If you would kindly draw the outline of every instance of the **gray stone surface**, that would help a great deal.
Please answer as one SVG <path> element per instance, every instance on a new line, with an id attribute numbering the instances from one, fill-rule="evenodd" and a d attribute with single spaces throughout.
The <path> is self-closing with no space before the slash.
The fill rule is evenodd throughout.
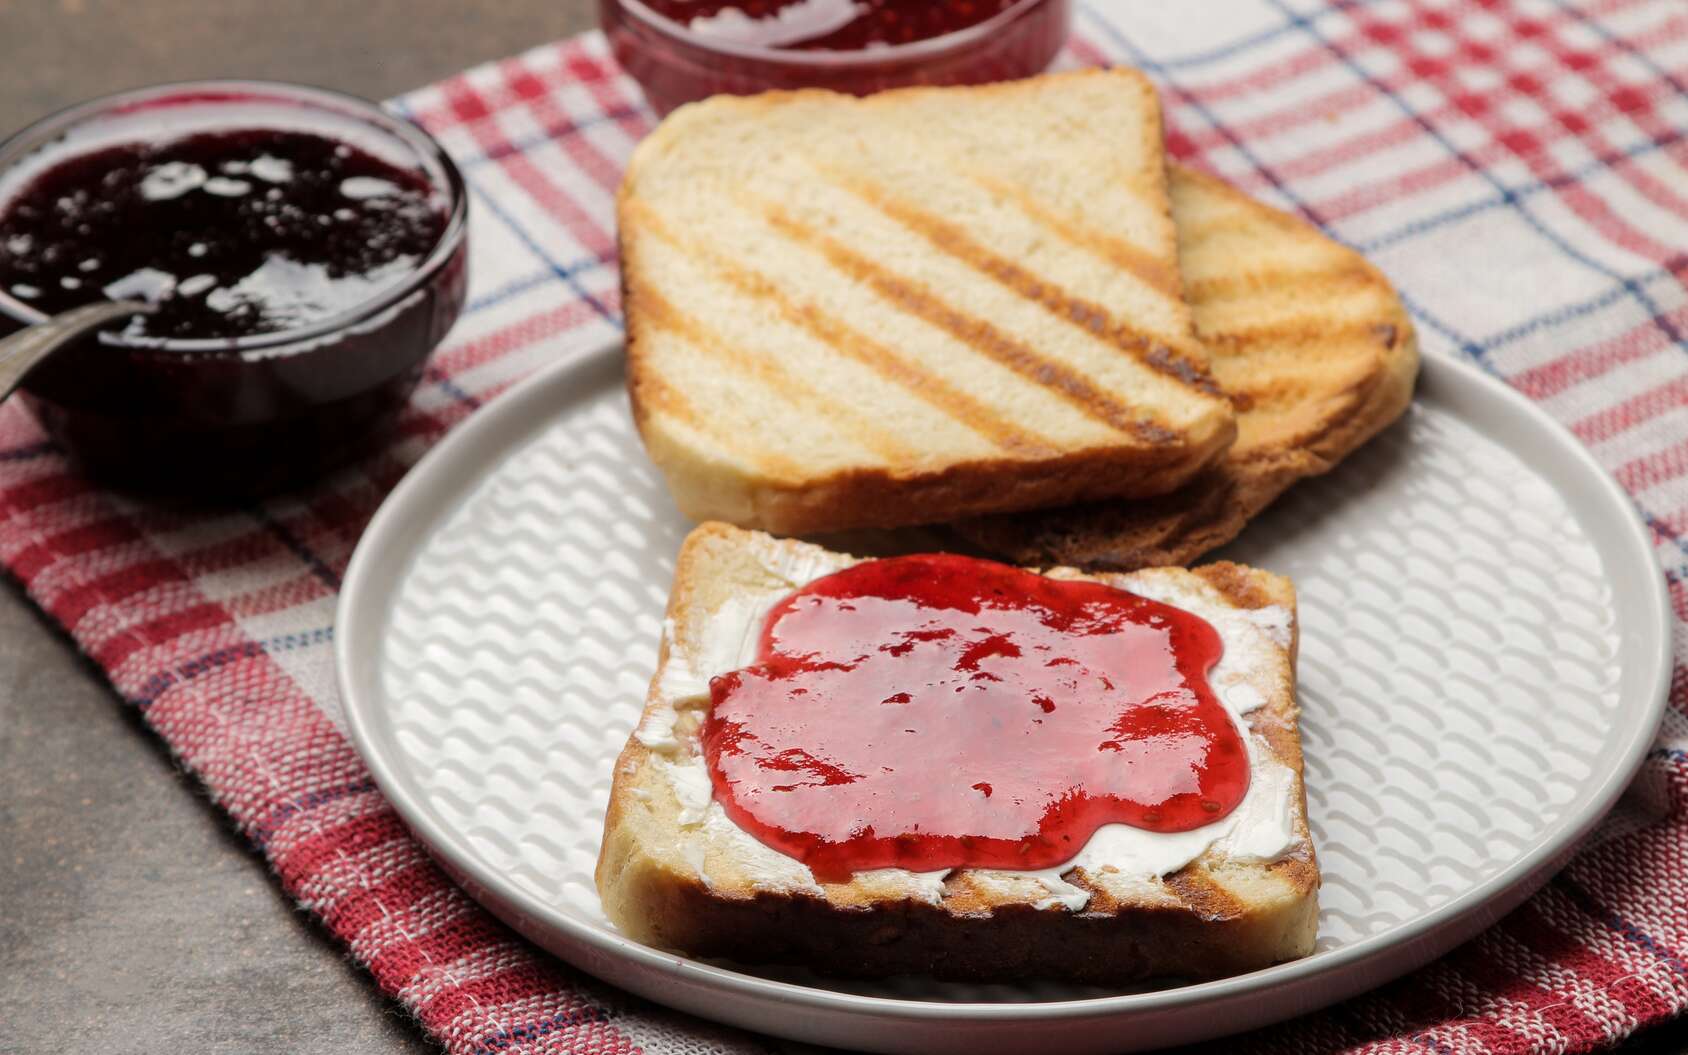
<path id="1" fill-rule="evenodd" d="M 0 586 L 0 1055 L 45 1052 L 155 1053 L 172 1052 L 411 1053 L 437 1050 L 309 920 L 291 907 L 254 854 L 134 714 L 119 703 L 99 674 L 7 584 Z M 241 75 L 297 80 L 383 98 L 465 67 L 584 29 L 596 22 L 592 0 L 215 0 L 0 0 L 0 135 L 61 106 L 118 88 L 193 77 Z M 1688 1028 L 1678 1023 L 1632 1044 L 1626 1052 L 1688 1050 Z"/>
<path id="2" fill-rule="evenodd" d="M 597 25 L 595 0 L 214 0 L 0 0 L 0 131 L 7 131 L 55 109 L 120 88 L 167 81 L 216 76 L 250 76 L 314 83 L 380 99 L 433 81 L 467 66 L 499 57 Z"/>

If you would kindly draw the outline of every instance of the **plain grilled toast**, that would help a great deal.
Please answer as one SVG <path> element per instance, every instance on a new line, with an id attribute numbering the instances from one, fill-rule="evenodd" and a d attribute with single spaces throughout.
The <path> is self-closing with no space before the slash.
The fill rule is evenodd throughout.
<path id="1" fill-rule="evenodd" d="M 1227 542 L 1296 481 L 1325 472 L 1401 415 L 1409 404 L 1419 364 L 1414 327 L 1389 282 L 1367 260 L 1301 221 L 1255 201 L 1213 177 L 1173 165 L 1170 184 L 1186 296 L 1194 312 L 1198 337 L 1209 351 L 1213 374 L 1238 411 L 1238 439 L 1214 466 L 1174 493 L 1144 501 L 1106 501 L 1074 507 L 978 518 L 955 526 L 968 542 L 1017 563 L 1061 563 L 1114 571 L 1186 563 Z"/>
<path id="2" fill-rule="evenodd" d="M 817 90 L 717 98 L 679 109 L 635 150 L 618 199 L 629 391 L 637 427 L 683 513 L 789 534 L 942 522 L 979 514 L 1172 491 L 1216 459 L 1235 436 L 1235 414 L 1214 383 L 1182 293 L 1167 195 L 1159 104 L 1152 86 L 1134 70 L 1084 71 L 985 87 L 904 89 L 860 99 Z"/>
<path id="3" fill-rule="evenodd" d="M 1228 655 L 1210 676 L 1216 692 L 1251 694 L 1254 707 L 1241 720 L 1257 768 L 1233 829 L 1181 866 L 1160 875 L 1120 860 L 1117 867 L 1054 869 L 1052 875 L 960 869 L 944 874 L 884 870 L 856 874 L 849 882 L 817 884 L 807 868 L 736 828 L 713 798 L 699 746 L 699 725 L 709 706 L 707 679 L 740 665 L 735 649 L 774 599 L 856 560 L 806 543 L 707 523 L 690 534 L 679 557 L 657 669 L 642 720 L 617 762 L 596 880 L 607 916 L 640 942 L 693 955 L 751 962 L 801 963 L 832 974 L 879 976 L 915 972 L 956 979 L 1017 980 L 1039 977 L 1109 985 L 1149 977 L 1208 978 L 1254 969 L 1310 953 L 1316 928 L 1318 872 L 1307 825 L 1294 687 L 1296 633 L 1294 588 L 1282 577 L 1232 564 L 1091 576 L 1059 568 L 1048 574 L 1108 582 L 1194 611 L 1222 630 Z M 1261 828 L 1276 832 L 1261 846 Z"/>

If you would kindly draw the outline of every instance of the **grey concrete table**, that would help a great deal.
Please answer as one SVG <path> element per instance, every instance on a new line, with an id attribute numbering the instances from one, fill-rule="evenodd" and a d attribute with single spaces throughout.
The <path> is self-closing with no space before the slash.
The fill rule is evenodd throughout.
<path id="1" fill-rule="evenodd" d="M 436 1047 L 306 918 L 291 907 L 256 857 L 138 719 L 118 702 L 101 675 L 10 586 L 0 587 L 0 1054 L 44 1052 L 157 1053 L 287 1051 L 300 1055 L 432 1051 Z M 17 0 L 0 0 L 0 136 L 60 106 L 120 88 L 168 80 L 217 76 L 258 76 L 314 83 L 381 99 L 463 68 L 590 27 L 596 21 L 593 0 Z M 1631 1052 L 1688 1048 L 1688 1027 L 1674 1026 L 1631 1044 Z"/>

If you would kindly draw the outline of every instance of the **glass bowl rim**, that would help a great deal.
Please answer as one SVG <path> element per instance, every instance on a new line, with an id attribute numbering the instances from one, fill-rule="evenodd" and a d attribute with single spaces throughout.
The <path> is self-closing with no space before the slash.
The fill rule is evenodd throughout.
<path id="1" fill-rule="evenodd" d="M 456 163 L 432 135 L 416 123 L 368 99 L 347 92 L 300 83 L 254 78 L 176 80 L 118 91 L 57 110 L 0 139 L 0 175 L 82 123 L 139 104 L 197 92 L 210 96 L 248 94 L 332 110 L 361 121 L 403 146 L 420 161 L 430 183 L 448 196 L 447 223 L 429 254 L 399 282 L 367 300 L 306 326 L 235 338 L 130 338 L 107 332 L 98 334 L 101 344 L 139 354 L 164 353 L 176 359 L 242 357 L 254 352 L 284 350 L 338 335 L 391 308 L 426 286 L 462 246 L 467 230 L 468 187 Z M 49 316 L 0 289 L 0 313 L 23 326 L 44 322 Z M 426 162 L 436 165 L 442 178 L 436 179 Z"/>
<path id="2" fill-rule="evenodd" d="M 784 48 L 738 43 L 695 33 L 673 20 L 658 14 L 640 0 L 606 0 L 643 26 L 677 44 L 710 53 L 796 68 L 819 67 L 839 70 L 890 64 L 946 55 L 1007 28 L 1050 0 L 1018 0 L 1014 5 L 982 22 L 934 37 L 907 43 L 843 51 Z"/>

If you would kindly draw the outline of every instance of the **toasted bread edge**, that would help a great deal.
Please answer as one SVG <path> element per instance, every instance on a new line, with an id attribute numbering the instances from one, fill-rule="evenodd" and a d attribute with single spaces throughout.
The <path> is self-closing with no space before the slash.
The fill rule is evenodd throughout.
<path id="1" fill-rule="evenodd" d="M 1178 178 L 1197 181 L 1210 191 L 1220 193 L 1274 224 L 1291 225 L 1304 236 L 1312 234 L 1342 249 L 1372 286 L 1389 292 L 1388 305 L 1371 326 L 1379 341 L 1376 366 L 1355 386 L 1331 401 L 1340 408 L 1290 444 L 1262 450 L 1228 450 L 1212 465 L 1174 492 L 1144 500 L 1139 508 L 1127 511 L 1130 525 L 1110 538 L 1107 530 L 1091 528 L 1087 543 L 1063 538 L 1062 520 L 1071 517 L 1082 523 L 1083 510 L 1045 509 L 1023 517 L 1013 514 L 993 515 L 955 525 L 959 535 L 974 544 L 1017 563 L 1067 563 L 1095 570 L 1126 570 L 1188 563 L 1236 538 L 1251 521 L 1298 481 L 1329 472 L 1346 457 L 1397 421 L 1410 406 L 1420 363 L 1416 329 L 1387 278 L 1365 257 L 1335 242 L 1304 221 L 1260 203 L 1215 176 L 1175 164 Z"/>
<path id="2" fill-rule="evenodd" d="M 663 778 L 648 765 L 652 753 L 632 737 L 618 759 L 596 879 L 606 914 L 623 932 L 644 943 L 697 955 L 751 962 L 802 963 L 836 974 L 873 977 L 920 972 L 950 979 L 1007 981 L 1035 977 L 1114 985 L 1150 977 L 1214 978 L 1263 967 L 1310 953 L 1317 926 L 1318 869 L 1306 818 L 1305 789 L 1293 684 L 1294 639 L 1284 694 L 1250 717 L 1250 727 L 1296 775 L 1300 791 L 1295 852 L 1272 864 L 1211 862 L 1206 856 L 1163 881 L 1177 896 L 1122 905 L 1096 890 L 1092 909 L 1082 913 L 1043 911 L 1025 903 L 967 906 L 966 894 L 935 905 L 909 898 L 873 900 L 849 889 L 854 883 L 825 888 L 829 895 L 713 888 L 682 860 L 647 839 L 633 815 L 637 795 L 661 794 Z M 709 578 L 743 556 L 750 535 L 723 524 L 704 524 L 693 532 L 682 549 L 669 608 L 671 625 L 684 635 L 690 609 L 720 587 Z M 1217 564 L 1193 571 L 1238 608 L 1295 604 L 1293 585 L 1281 577 L 1231 564 Z M 665 639 L 647 710 L 657 702 L 656 686 L 676 644 Z M 1252 897 L 1246 905 L 1237 899 L 1239 889 Z M 804 545 L 764 539 L 773 546 Z"/>
<path id="3" fill-rule="evenodd" d="M 784 535 L 942 523 L 991 513 L 1043 508 L 1116 498 L 1141 498 L 1171 493 L 1216 462 L 1236 438 L 1236 420 L 1230 412 L 1212 415 L 1162 444 L 1094 448 L 1047 457 L 993 458 L 959 462 L 933 473 L 867 466 L 817 477 L 776 458 L 750 470 L 702 452 L 681 433 L 675 419 L 707 420 L 707 408 L 686 408 L 686 393 L 674 391 L 647 365 L 642 352 L 644 318 L 638 260 L 639 226 L 628 203 L 637 196 L 640 174 L 694 123 L 723 110 L 757 111 L 795 98 L 835 96 L 817 88 L 744 97 L 724 96 L 680 107 L 635 148 L 617 195 L 622 306 L 626 325 L 626 382 L 635 424 L 681 511 L 694 521 L 716 520 Z M 1156 89 L 1140 71 L 1117 68 L 1051 74 L 1035 80 L 1108 76 L 1129 84 L 1146 102 L 1144 151 L 1158 154 L 1163 118 Z M 963 89 L 926 87 L 900 89 L 857 101 L 861 105 L 893 105 L 902 94 L 964 91 L 998 94 L 1022 90 L 1028 82 L 1012 81 Z M 1167 239 L 1176 244 L 1165 166 L 1150 166 Z"/>

